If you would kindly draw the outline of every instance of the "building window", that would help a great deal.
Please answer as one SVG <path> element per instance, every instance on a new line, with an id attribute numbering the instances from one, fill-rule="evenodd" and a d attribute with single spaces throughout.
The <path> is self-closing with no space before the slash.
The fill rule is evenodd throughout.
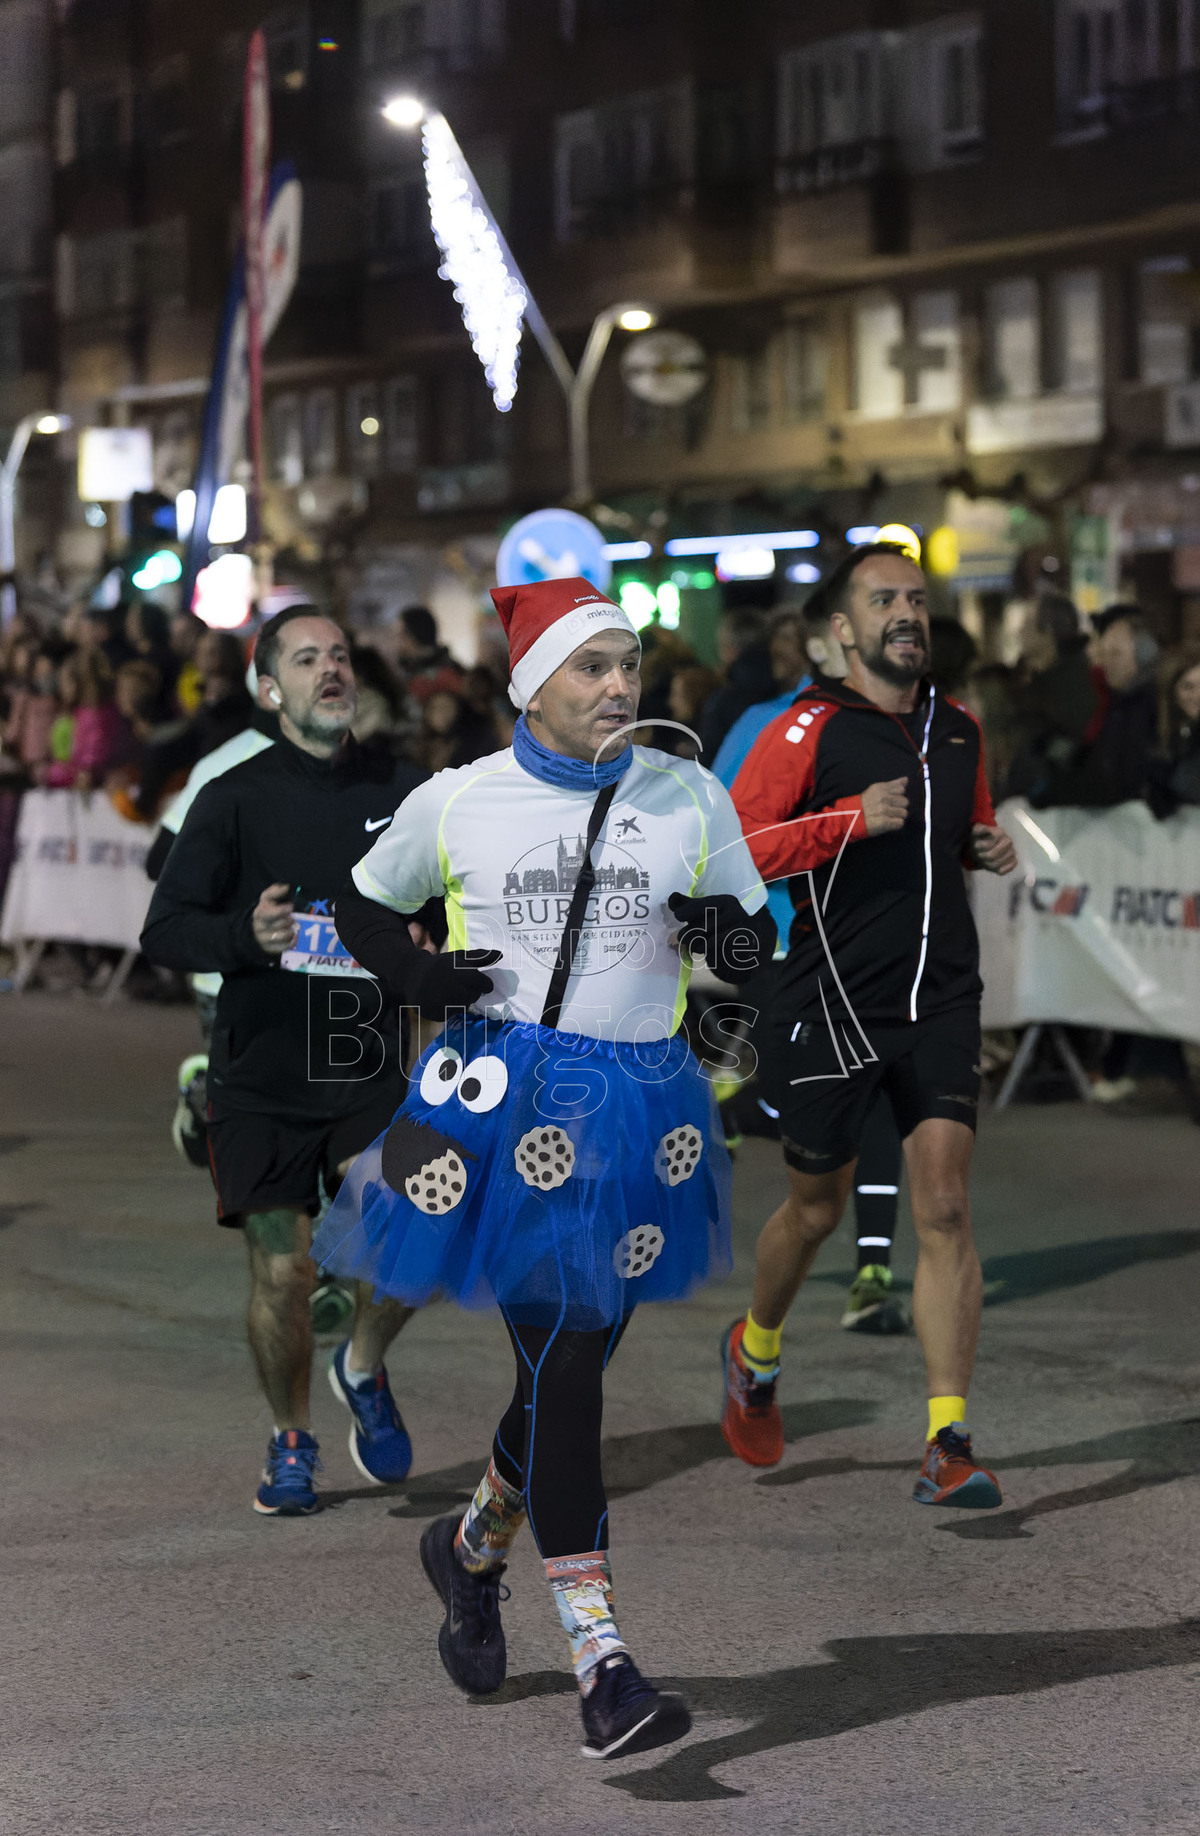
<path id="1" fill-rule="evenodd" d="M 1200 354 L 1200 304 L 1190 261 L 1186 254 L 1155 258 L 1142 264 L 1137 277 L 1138 303 L 1138 364 L 1140 380 L 1147 385 L 1175 384 L 1189 380 L 1197 371 L 1197 358 Z"/>
<path id="2" fill-rule="evenodd" d="M 338 470 L 337 401 L 335 390 L 328 387 L 311 390 L 304 400 L 304 440 L 305 474 L 309 477 L 332 476 Z"/>
<path id="3" fill-rule="evenodd" d="M 435 247 L 430 226 L 428 199 L 424 179 L 418 175 L 377 181 L 370 191 L 370 239 L 372 254 L 379 261 L 409 261 L 423 257 L 432 258 Z"/>
<path id="4" fill-rule="evenodd" d="M 790 52 L 780 59 L 778 74 L 777 149 L 781 168 L 790 171 L 794 182 L 825 184 L 867 175 L 879 143 L 887 131 L 885 41 L 881 33 L 850 33 Z"/>
<path id="5" fill-rule="evenodd" d="M 1057 15 L 1057 89 L 1061 124 L 1069 131 L 1102 131 L 1110 125 L 1126 126 L 1176 110 L 1191 112 L 1191 92 L 1162 88 L 1158 82 L 1194 69 L 1198 49 L 1196 0 L 1059 0 Z"/>
<path id="6" fill-rule="evenodd" d="M 350 459 L 350 470 L 356 476 L 373 477 L 380 471 L 383 443 L 383 429 L 378 387 L 372 380 L 351 385 L 346 394 L 346 446 Z"/>
<path id="7" fill-rule="evenodd" d="M 300 398 L 294 394 L 281 394 L 271 401 L 269 411 L 271 465 L 274 478 L 282 485 L 292 487 L 299 485 L 304 478 L 304 455 L 302 414 Z"/>
<path id="8" fill-rule="evenodd" d="M 419 424 L 417 379 L 410 374 L 389 378 L 384 391 L 384 436 L 386 443 L 386 458 L 388 470 L 394 474 L 403 475 L 415 473 L 419 463 Z"/>
<path id="9" fill-rule="evenodd" d="M 1069 393 L 1093 393 L 1103 386 L 1103 309 L 1101 276 L 1095 269 L 1071 271 L 1055 276 L 1050 287 L 1050 305 L 1052 344 L 1052 377 L 1054 386 Z"/>
<path id="10" fill-rule="evenodd" d="M 853 406 L 864 419 L 890 419 L 901 415 L 904 405 L 904 378 L 901 370 L 893 361 L 894 353 L 902 348 L 904 336 L 903 314 L 899 302 L 888 296 L 870 296 L 857 303 L 854 316 L 854 377 Z"/>
<path id="11" fill-rule="evenodd" d="M 825 413 L 828 382 L 829 342 L 825 324 L 816 320 L 801 320 L 786 327 L 781 336 L 784 406 L 788 419 L 802 422 L 821 418 Z"/>
<path id="12" fill-rule="evenodd" d="M 771 417 L 771 370 L 769 349 L 765 345 L 753 352 L 728 354 L 723 365 L 726 375 L 728 425 L 732 434 L 756 431 L 767 425 Z"/>
<path id="13" fill-rule="evenodd" d="M 692 94 L 688 84 L 623 97 L 599 107 L 559 117 L 555 132 L 557 234 L 563 242 L 580 235 L 627 231 L 653 221 L 672 208 L 693 173 Z"/>
<path id="14" fill-rule="evenodd" d="M 149 303 L 160 306 L 177 306 L 186 302 L 188 273 L 187 219 L 181 216 L 150 225 L 141 235 L 141 259 L 144 296 Z"/>
<path id="15" fill-rule="evenodd" d="M 949 159 L 970 156 L 979 150 L 983 137 L 981 62 L 981 32 L 976 24 L 942 34 L 934 40 L 934 81 L 942 156 Z"/>
<path id="16" fill-rule="evenodd" d="M 998 282 L 987 290 L 986 305 L 988 393 L 996 399 L 1026 399 L 1041 393 L 1041 320 L 1038 282 L 1027 276 Z"/>
<path id="17" fill-rule="evenodd" d="M 911 300 L 907 333 L 902 349 L 892 352 L 892 361 L 904 376 L 906 405 L 925 413 L 951 413 L 961 405 L 961 342 L 957 294 L 949 289 L 917 293 Z"/>

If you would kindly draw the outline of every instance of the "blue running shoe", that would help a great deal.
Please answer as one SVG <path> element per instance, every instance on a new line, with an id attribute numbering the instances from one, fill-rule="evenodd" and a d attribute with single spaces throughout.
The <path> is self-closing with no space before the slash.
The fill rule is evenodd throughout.
<path id="1" fill-rule="evenodd" d="M 334 1394 L 351 1411 L 352 1421 L 349 1438 L 349 1450 L 356 1467 L 369 1482 L 380 1485 L 399 1483 L 406 1477 L 412 1463 L 412 1444 L 389 1386 L 386 1369 L 382 1367 L 372 1382 L 358 1389 L 351 1385 L 345 1375 L 345 1361 L 349 1346 L 348 1340 L 336 1348 L 329 1368 L 329 1381 Z"/>
<path id="2" fill-rule="evenodd" d="M 308 1515 L 320 1508 L 313 1476 L 320 1467 L 318 1443 L 312 1435 L 300 1430 L 287 1430 L 276 1434 L 269 1444 L 267 1461 L 254 1502 L 254 1511 L 266 1515 Z"/>

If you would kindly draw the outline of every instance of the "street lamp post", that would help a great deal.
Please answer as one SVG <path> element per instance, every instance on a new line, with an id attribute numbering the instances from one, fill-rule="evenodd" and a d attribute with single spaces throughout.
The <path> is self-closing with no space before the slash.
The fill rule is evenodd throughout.
<path id="1" fill-rule="evenodd" d="M 382 112 L 389 124 L 405 130 L 423 129 L 426 179 L 433 231 L 444 258 L 443 275 L 453 281 L 472 342 L 486 369 L 498 410 L 508 411 L 515 389 L 515 344 L 506 348 L 504 317 L 514 318 L 518 339 L 520 318 L 529 326 L 564 394 L 568 408 L 570 501 L 578 506 L 591 502 L 589 418 L 593 387 L 614 329 L 641 332 L 655 324 L 655 312 L 638 302 L 622 302 L 604 308 L 594 318 L 577 372 L 545 319 L 515 261 L 445 116 L 412 96 L 400 96 L 387 103 Z"/>
<path id="2" fill-rule="evenodd" d="M 0 627 L 7 627 L 16 612 L 16 589 L 12 577 L 15 571 L 15 493 L 18 472 L 33 432 L 51 436 L 70 427 L 70 418 L 45 411 L 22 417 L 14 430 L 6 456 L 0 466 L 0 592 Z"/>

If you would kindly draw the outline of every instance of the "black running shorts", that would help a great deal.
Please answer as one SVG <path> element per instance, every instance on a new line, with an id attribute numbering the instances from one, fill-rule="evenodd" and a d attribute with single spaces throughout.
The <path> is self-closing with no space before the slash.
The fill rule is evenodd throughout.
<path id="1" fill-rule="evenodd" d="M 772 1023 L 772 1077 L 786 1162 L 799 1171 L 822 1175 L 844 1166 L 857 1156 L 866 1118 L 877 1090 L 886 1089 L 903 1139 L 925 1120 L 944 1117 L 975 1129 L 981 1078 L 979 1008 L 958 1007 L 912 1022 L 873 1022 L 863 1025 L 861 1036 L 853 1026 L 838 1026 L 836 1037 L 825 1019 L 788 1022 L 782 1014 Z"/>
<path id="2" fill-rule="evenodd" d="M 340 1184 L 339 1165 L 364 1150 L 389 1124 L 404 1097 L 404 1085 L 391 1080 L 368 1107 L 332 1121 L 276 1117 L 248 1111 L 210 1120 L 208 1134 L 210 1165 L 217 1196 L 217 1221 L 222 1225 L 240 1229 L 246 1214 L 289 1208 L 315 1216 L 321 1206 L 321 1184 L 330 1196 Z"/>

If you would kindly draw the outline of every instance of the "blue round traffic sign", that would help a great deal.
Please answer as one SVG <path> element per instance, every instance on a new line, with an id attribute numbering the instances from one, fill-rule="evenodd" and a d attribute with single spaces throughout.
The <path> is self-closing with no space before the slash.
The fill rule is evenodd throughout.
<path id="1" fill-rule="evenodd" d="M 550 508 L 530 513 L 513 525 L 502 539 L 497 556 L 497 584 L 502 586 L 528 584 L 551 579 L 583 577 L 601 592 L 606 592 L 611 579 L 611 564 L 604 554 L 605 539 L 600 529 L 583 516 L 566 509 Z"/>

